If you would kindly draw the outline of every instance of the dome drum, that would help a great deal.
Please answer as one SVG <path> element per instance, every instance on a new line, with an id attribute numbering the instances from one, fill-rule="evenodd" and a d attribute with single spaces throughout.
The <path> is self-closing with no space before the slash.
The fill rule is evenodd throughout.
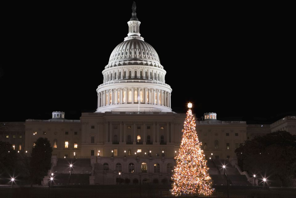
<path id="1" fill-rule="evenodd" d="M 154 111 L 171 112 L 171 89 L 165 89 L 161 87 L 157 88 L 132 87 L 131 87 L 128 86 L 124 88 L 120 88 L 108 89 L 108 87 L 105 88 L 97 89 L 98 97 L 98 107 L 97 112 L 114 111 L 120 111 L 124 109 L 131 112 L 142 111 L 153 111 L 152 108 L 156 107 Z M 139 106 L 141 108 L 139 111 Z"/>

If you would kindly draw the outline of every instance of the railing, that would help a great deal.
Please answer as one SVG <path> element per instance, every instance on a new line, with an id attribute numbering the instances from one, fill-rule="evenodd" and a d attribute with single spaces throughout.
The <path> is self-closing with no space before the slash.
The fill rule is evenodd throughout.
<path id="1" fill-rule="evenodd" d="M 119 80 L 114 80 L 106 82 L 105 82 L 102 84 L 98 86 L 98 88 L 102 86 L 104 86 L 110 84 L 124 83 L 128 83 L 132 82 L 132 83 L 136 82 L 141 83 L 152 83 L 156 84 L 167 85 L 169 88 L 169 84 L 168 86 L 165 82 L 162 82 L 154 80 L 126 80 L 123 79 Z"/>

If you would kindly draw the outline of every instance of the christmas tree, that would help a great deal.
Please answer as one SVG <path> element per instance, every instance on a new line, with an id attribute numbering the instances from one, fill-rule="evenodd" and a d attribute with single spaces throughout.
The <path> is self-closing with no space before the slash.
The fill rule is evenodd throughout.
<path id="1" fill-rule="evenodd" d="M 198 139 L 198 136 L 196 130 L 196 125 L 195 118 L 192 113 L 192 104 L 188 103 L 188 109 L 186 118 L 184 122 L 184 126 L 181 144 L 177 155 L 175 158 L 176 162 L 176 166 L 174 168 L 174 172 L 172 177 L 173 185 L 171 191 L 172 195 L 178 196 L 184 194 L 190 194 L 209 195 L 213 194 L 212 183 L 211 179 L 208 173 L 207 161 L 205 160 L 205 156 L 203 151 L 201 148 L 201 144 Z"/>

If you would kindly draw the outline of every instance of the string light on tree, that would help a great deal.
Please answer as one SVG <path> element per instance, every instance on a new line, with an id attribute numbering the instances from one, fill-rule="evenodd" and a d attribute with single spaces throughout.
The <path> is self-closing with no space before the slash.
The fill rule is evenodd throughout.
<path id="1" fill-rule="evenodd" d="M 176 196 L 179 196 L 183 194 L 194 194 L 205 195 L 207 196 L 213 193 L 211 176 L 210 178 L 208 171 L 209 169 L 207 166 L 204 153 L 201 147 L 201 143 L 199 142 L 196 130 L 196 125 L 195 118 L 192 112 L 191 108 L 193 107 L 192 103 L 188 103 L 188 109 L 186 118 L 184 122 L 184 127 L 182 131 L 183 133 L 180 147 L 178 152 L 176 156 L 175 155 L 176 164 L 172 178 L 173 182 L 171 193 Z"/>

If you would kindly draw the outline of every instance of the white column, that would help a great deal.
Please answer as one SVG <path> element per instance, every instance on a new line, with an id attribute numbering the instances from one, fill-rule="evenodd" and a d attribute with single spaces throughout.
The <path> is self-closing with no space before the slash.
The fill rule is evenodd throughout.
<path id="1" fill-rule="evenodd" d="M 98 108 L 101 107 L 100 98 L 101 96 L 99 92 L 97 98 L 98 96 L 97 100 L 98 98 Z"/>
<path id="2" fill-rule="evenodd" d="M 147 101 L 147 96 L 148 92 L 146 91 L 148 91 L 146 87 L 144 90 L 145 104 L 149 103 Z"/>
<path id="3" fill-rule="evenodd" d="M 154 90 L 153 88 L 153 104 L 155 104 L 156 92 L 155 88 Z"/>
<path id="4" fill-rule="evenodd" d="M 157 105 L 160 105 L 160 90 L 157 90 Z"/>
<path id="5" fill-rule="evenodd" d="M 164 91 L 162 91 L 162 99 L 161 97 L 162 102 L 162 106 L 166 106 L 164 104 Z"/>
<path id="6" fill-rule="evenodd" d="M 118 89 L 115 89 L 115 99 L 114 104 L 118 104 Z"/>
<path id="7" fill-rule="evenodd" d="M 123 89 L 120 89 L 120 104 L 123 104 Z"/>
<path id="8" fill-rule="evenodd" d="M 103 103 L 104 105 L 102 106 L 106 106 L 106 101 L 105 103 L 106 99 L 106 94 L 105 96 L 106 92 L 105 94 L 106 91 L 103 91 Z"/>
<path id="9" fill-rule="evenodd" d="M 132 104 L 134 104 L 134 88 L 132 88 Z"/>
<path id="10" fill-rule="evenodd" d="M 110 90 L 109 89 L 107 92 L 106 90 L 107 98 L 107 105 L 109 105 L 109 102 L 110 98 L 109 100 L 110 94 L 109 95 Z"/>
<path id="11" fill-rule="evenodd" d="M 125 97 L 125 104 L 127 104 L 128 100 L 128 90 L 129 89 L 125 88 L 125 94 L 126 92 Z"/>
<path id="12" fill-rule="evenodd" d="M 115 94 L 115 90 L 113 88 L 111 91 L 112 100 L 111 98 L 111 105 L 115 104 L 114 103 Z"/>
<path id="13" fill-rule="evenodd" d="M 138 103 L 140 102 L 138 100 L 140 100 L 140 98 L 139 99 L 138 99 L 138 95 L 140 97 L 140 92 L 140 88 L 135 88 L 137 89 L 137 104 Z"/>

